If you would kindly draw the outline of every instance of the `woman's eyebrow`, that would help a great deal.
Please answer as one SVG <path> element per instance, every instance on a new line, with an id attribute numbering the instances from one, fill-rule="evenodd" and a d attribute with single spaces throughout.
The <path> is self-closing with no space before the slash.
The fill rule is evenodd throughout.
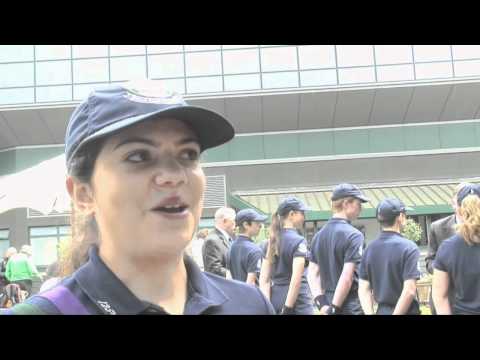
<path id="1" fill-rule="evenodd" d="M 158 146 L 158 144 L 152 140 L 147 138 L 141 137 L 129 137 L 121 141 L 116 145 L 115 144 L 114 150 L 124 145 L 132 143 L 141 143 L 149 145 L 154 147 Z M 194 137 L 185 137 L 187 138 L 182 138 L 178 141 L 177 142 L 178 145 L 182 145 L 190 143 L 194 143 L 198 144 L 198 140 Z"/>
<path id="2" fill-rule="evenodd" d="M 121 141 L 116 145 L 115 144 L 114 150 L 124 145 L 131 143 L 143 143 L 152 146 L 156 147 L 156 143 L 153 141 L 149 139 L 141 137 L 129 137 Z"/>

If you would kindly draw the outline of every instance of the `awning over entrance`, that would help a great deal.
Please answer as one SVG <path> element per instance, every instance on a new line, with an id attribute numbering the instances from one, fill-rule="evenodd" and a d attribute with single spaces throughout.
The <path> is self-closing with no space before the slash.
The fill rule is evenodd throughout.
<path id="1" fill-rule="evenodd" d="M 415 215 L 440 214 L 453 212 L 450 202 L 455 187 L 460 181 L 452 182 L 435 182 L 418 184 L 407 184 L 387 185 L 389 184 L 359 186 L 372 202 L 364 204 L 360 218 L 375 218 L 375 208 L 381 200 L 387 197 L 395 197 L 400 199 L 408 206 L 412 207 L 414 211 L 408 214 Z M 330 207 L 331 189 L 299 190 L 276 192 L 240 192 L 232 194 L 230 200 L 231 205 L 241 209 L 249 207 L 255 208 L 265 214 L 273 214 L 281 200 L 287 196 L 295 196 L 303 200 L 303 201 L 314 210 L 307 213 L 307 220 L 327 220 L 331 215 Z M 469 179 L 470 182 L 480 183 L 480 179 Z"/>

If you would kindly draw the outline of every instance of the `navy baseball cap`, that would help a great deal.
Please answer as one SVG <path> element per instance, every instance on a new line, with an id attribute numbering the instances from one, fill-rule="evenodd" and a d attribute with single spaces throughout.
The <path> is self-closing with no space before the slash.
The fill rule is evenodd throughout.
<path id="1" fill-rule="evenodd" d="M 299 199 L 295 197 L 291 196 L 282 200 L 277 209 L 278 214 L 281 215 L 287 214 L 290 211 L 307 211 L 312 210 L 307 206 Z"/>
<path id="2" fill-rule="evenodd" d="M 344 183 L 338 185 L 333 189 L 333 193 L 331 199 L 333 201 L 343 198 L 348 197 L 353 197 L 358 199 L 363 203 L 371 201 L 360 191 L 358 187 L 352 184 Z"/>
<path id="3" fill-rule="evenodd" d="M 259 214 L 258 212 L 253 209 L 249 208 L 241 210 L 237 213 L 235 221 L 238 225 L 242 223 L 242 222 L 249 221 L 263 222 L 267 220 L 268 216 Z"/>
<path id="4" fill-rule="evenodd" d="M 72 114 L 67 127 L 65 142 L 65 151 L 67 164 L 78 151 L 91 141 L 107 136 L 115 132 L 140 122 L 158 117 L 169 117 L 183 121 L 188 125 L 197 136 L 202 151 L 222 144 L 234 138 L 234 128 L 224 117 L 212 111 L 199 107 L 188 105 L 183 99 L 181 95 L 165 89 L 157 82 L 145 80 L 140 82 L 131 82 L 126 84 L 105 86 L 97 88 L 89 94 L 87 98 L 79 104 Z"/>
<path id="5" fill-rule="evenodd" d="M 480 185 L 476 184 L 467 183 L 464 187 L 461 188 L 457 195 L 457 202 L 458 206 L 461 206 L 463 200 L 469 195 L 475 195 L 479 197 L 480 197 Z"/>
<path id="6" fill-rule="evenodd" d="M 406 206 L 401 200 L 394 198 L 386 198 L 379 203 L 376 210 L 376 216 L 379 221 L 395 219 L 393 218 L 397 217 L 401 213 L 405 213 L 414 209 Z"/>

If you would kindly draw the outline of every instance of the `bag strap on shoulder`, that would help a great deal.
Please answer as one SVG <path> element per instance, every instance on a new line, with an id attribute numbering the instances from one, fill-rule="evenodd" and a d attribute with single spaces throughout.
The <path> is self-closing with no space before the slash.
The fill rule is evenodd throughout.
<path id="1" fill-rule="evenodd" d="M 37 295 L 40 297 L 42 297 L 52 302 L 63 315 L 88 315 L 90 314 L 86 308 L 79 300 L 66 286 L 58 285 L 53 288 L 46 291 Z"/>

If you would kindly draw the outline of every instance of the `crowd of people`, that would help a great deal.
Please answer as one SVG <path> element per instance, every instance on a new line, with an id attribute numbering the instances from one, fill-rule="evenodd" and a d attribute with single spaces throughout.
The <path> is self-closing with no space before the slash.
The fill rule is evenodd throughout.
<path id="1" fill-rule="evenodd" d="M 376 207 L 376 216 L 381 229 L 376 239 L 365 247 L 365 234 L 352 225 L 361 212 L 362 204 L 369 201 L 357 186 L 350 184 L 340 184 L 333 189 L 331 201 L 333 216 L 314 236 L 310 246 L 302 235 L 303 224 L 308 207 L 295 197 L 284 198 L 271 220 L 269 240 L 259 245 L 253 241 L 267 218 L 253 209 L 245 209 L 238 212 L 235 218 L 233 209 L 220 208 L 215 215 L 216 227 L 206 238 L 203 248 L 203 259 L 207 259 L 216 266 L 206 267 L 206 271 L 239 281 L 259 287 L 272 304 L 277 314 L 314 314 L 314 307 L 319 314 L 330 315 L 334 314 L 357 315 L 365 314 L 396 315 L 417 315 L 421 313 L 415 284 L 420 277 L 419 264 L 420 252 L 416 244 L 402 235 L 409 211 L 413 210 L 397 198 L 384 198 Z M 429 238 L 429 251 L 426 260 L 428 271 L 434 274 L 430 305 L 433 314 L 480 314 L 480 185 L 462 183 L 457 186 L 452 201 L 455 214 L 432 223 Z M 238 235 L 233 242 L 233 226 L 234 222 L 238 228 Z"/>
<path id="2" fill-rule="evenodd" d="M 116 84 L 98 88 L 79 104 L 71 116 L 66 130 L 65 149 L 67 172 L 66 186 L 72 201 L 72 241 L 59 261 L 56 279 L 38 293 L 1 312 L 5 314 L 212 314 L 286 315 L 294 314 L 326 314 L 419 314 L 415 295 L 419 251 L 415 244 L 401 235 L 408 209 L 398 198 L 383 199 L 377 207 L 377 218 L 382 229 L 378 237 L 364 249 L 364 234 L 352 225 L 367 199 L 357 186 L 343 183 L 335 187 L 331 200 L 333 217 L 315 234 L 310 247 L 301 231 L 308 207 L 296 197 L 288 197 L 281 202 L 270 220 L 269 238 L 258 246 L 253 240 L 268 219 L 254 209 L 244 209 L 237 213 L 231 208 L 220 208 L 215 215 L 215 228 L 208 232 L 202 231 L 193 238 L 201 217 L 206 181 L 200 161 L 202 152 L 230 141 L 235 133 L 229 121 L 213 111 L 188 105 L 180 95 L 164 89 L 156 82 L 147 81 L 142 83 Z M 455 234 L 441 244 L 433 257 L 433 302 L 438 314 L 480 313 L 480 191 L 478 185 L 464 184 L 456 196 Z M 13 278 L 8 269 L 17 263 L 12 254 L 6 264 L 6 277 L 28 291 L 29 282 L 21 278 Z M 29 265 L 21 265 L 29 275 L 35 274 Z"/>

